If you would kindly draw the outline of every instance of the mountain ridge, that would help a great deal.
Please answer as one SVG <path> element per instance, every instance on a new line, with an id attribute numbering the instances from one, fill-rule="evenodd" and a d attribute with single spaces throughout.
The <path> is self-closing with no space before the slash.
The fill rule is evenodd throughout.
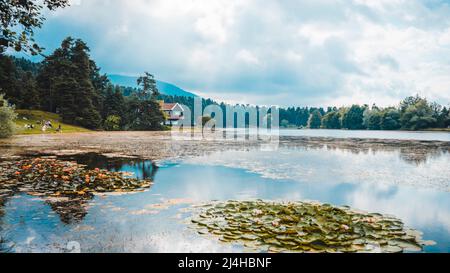
<path id="1" fill-rule="evenodd" d="M 194 97 L 198 97 L 198 95 L 185 90 L 173 84 L 167 82 L 156 80 L 157 87 L 161 94 L 172 96 Z M 131 76 L 127 76 L 116 74 L 109 74 L 108 77 L 111 82 L 116 85 L 120 85 L 122 86 L 136 88 L 138 87 L 137 82 L 138 77 Z"/>

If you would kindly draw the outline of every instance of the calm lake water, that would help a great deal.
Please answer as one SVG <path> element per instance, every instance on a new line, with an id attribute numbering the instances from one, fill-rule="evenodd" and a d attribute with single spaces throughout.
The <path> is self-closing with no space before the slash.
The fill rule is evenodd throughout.
<path id="1" fill-rule="evenodd" d="M 415 140 L 425 140 L 446 141 L 450 141 L 450 132 L 443 132 L 421 131 L 380 131 L 358 130 L 327 130 L 319 129 L 321 130 L 305 129 L 298 130 L 288 129 L 280 129 L 280 135 L 285 136 L 300 136 L 323 137 L 346 138 L 364 138 L 387 139 Z"/>
<path id="2" fill-rule="evenodd" d="M 67 251 L 67 245 L 79 244 L 82 252 L 205 252 L 244 251 L 240 246 L 222 244 L 215 239 L 197 235 L 184 220 L 190 215 L 186 209 L 193 204 L 215 200 L 243 200 L 259 198 L 270 200 L 315 200 L 336 205 L 348 205 L 356 209 L 393 215 L 399 218 L 409 227 L 422 231 L 424 239 L 436 241 L 437 245 L 425 247 L 425 252 L 450 252 L 450 154 L 442 152 L 426 155 L 420 160 L 407 160 L 400 151 L 373 151 L 359 152 L 322 148 L 281 149 L 277 151 L 267 152 L 258 150 L 222 152 L 177 162 L 159 162 L 157 167 L 151 161 L 109 160 L 94 155 L 84 156 L 76 159 L 92 168 L 98 167 L 118 171 L 134 172 L 138 178 L 153 178 L 155 183 L 147 192 L 123 195 L 97 196 L 83 204 L 74 204 L 72 210 L 47 203 L 41 199 L 24 194 L 13 196 L 3 205 L 4 215 L 0 219 L 2 232 L 13 251 L 22 252 Z M 70 211 L 86 211 L 82 216 L 71 216 Z"/>
<path id="3" fill-rule="evenodd" d="M 294 136 L 317 137 L 346 138 L 380 139 L 388 139 L 411 140 L 445 141 L 450 141 L 450 132 L 421 131 L 390 131 L 354 130 L 340 130 L 310 129 L 279 129 L 279 136 Z M 246 132 L 246 129 L 226 129 L 226 131 L 231 132 L 237 131 L 238 133 L 242 133 Z M 247 129 L 250 133 L 250 134 L 258 132 L 260 134 L 264 134 L 264 130 Z"/>

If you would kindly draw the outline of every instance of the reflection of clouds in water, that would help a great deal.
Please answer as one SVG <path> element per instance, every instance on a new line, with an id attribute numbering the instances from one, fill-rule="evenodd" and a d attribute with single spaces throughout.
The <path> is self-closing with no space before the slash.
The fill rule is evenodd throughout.
<path id="1" fill-rule="evenodd" d="M 146 231 L 140 229 L 136 229 L 132 227 L 124 229 L 115 227 L 110 230 L 98 230 L 92 233 L 85 234 L 81 237 L 79 233 L 76 237 L 66 237 L 66 241 L 74 240 L 80 243 L 82 252 L 98 252 L 107 253 L 114 252 L 137 253 L 186 253 L 231 252 L 235 251 L 233 246 L 224 244 L 213 238 L 203 237 L 197 234 L 192 230 L 183 230 L 176 229 L 160 231 L 156 231 L 151 229 Z"/>
<path id="2" fill-rule="evenodd" d="M 406 189 L 401 190 L 397 190 L 397 186 L 375 185 L 361 184 L 352 191 L 348 192 L 346 197 L 349 205 L 356 208 L 370 212 L 379 212 L 393 215 L 401 219 L 408 225 L 418 227 L 429 227 L 438 225 L 443 227 L 450 233 L 450 211 L 445 208 L 450 208 L 450 201 L 447 193 L 438 192 L 429 190 L 420 190 L 410 191 Z"/>
<path id="3" fill-rule="evenodd" d="M 322 148 L 318 149 L 281 150 L 277 152 L 271 152 L 253 151 L 247 152 L 233 151 L 221 152 L 206 156 L 188 159 L 186 162 L 194 164 L 203 164 L 241 168 L 259 174 L 265 178 L 278 179 L 288 179 L 311 182 L 348 182 L 352 183 L 367 182 L 407 185 L 411 185 L 419 187 L 434 188 L 446 191 L 450 191 L 450 170 L 448 154 L 429 158 L 427 162 L 417 165 L 408 163 L 401 159 L 399 152 L 378 151 L 376 154 L 371 152 L 355 154 L 349 151 L 341 150 L 331 150 Z"/>
<path id="4" fill-rule="evenodd" d="M 136 240 L 142 243 L 141 244 L 133 247 L 132 252 L 146 252 L 169 253 L 210 253 L 208 252 L 218 253 L 233 252 L 233 247 L 230 245 L 221 244 L 215 238 L 204 238 L 196 236 L 195 238 L 184 233 L 165 233 L 163 234 L 147 236 L 148 241 Z"/>
<path id="5" fill-rule="evenodd" d="M 59 236 L 52 234 L 46 234 L 35 229 L 30 227 L 28 227 L 20 236 L 21 240 L 16 240 L 10 244 L 11 250 L 18 253 L 41 253 L 45 252 L 50 253 L 57 253 L 65 251 L 65 242 Z M 51 244 L 47 242 L 52 242 Z"/>

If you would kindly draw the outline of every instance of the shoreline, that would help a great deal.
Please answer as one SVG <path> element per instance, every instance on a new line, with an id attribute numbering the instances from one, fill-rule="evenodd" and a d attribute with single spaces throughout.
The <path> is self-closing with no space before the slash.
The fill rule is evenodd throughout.
<path id="1" fill-rule="evenodd" d="M 336 129 L 320 129 L 298 128 L 293 127 L 291 128 L 279 128 L 280 131 L 290 130 L 297 131 L 331 131 L 354 132 L 394 132 L 417 133 L 424 133 L 435 132 L 450 133 L 450 128 L 432 128 L 420 130 L 358 130 Z M 84 131 L 70 132 L 61 132 L 63 133 L 49 131 L 44 133 L 40 132 L 20 133 L 15 134 L 12 136 L 20 136 L 41 135 L 67 134 L 88 133 L 123 133 L 146 132 L 170 132 L 171 130 L 146 131 L 112 131 L 94 130 L 84 129 Z M 235 128 L 238 130 L 243 130 L 248 128 Z M 231 130 L 234 128 L 228 129 L 226 130 Z M 254 127 L 249 129 L 255 129 Z"/>
<path id="2" fill-rule="evenodd" d="M 17 135 L 11 138 L 0 140 L 0 158 L 20 157 L 25 155 L 42 154 L 69 155 L 91 152 L 113 156 L 131 156 L 151 160 L 176 160 L 232 150 L 236 151 L 252 149 L 261 149 L 267 142 L 255 140 L 226 140 L 222 139 L 210 140 L 195 139 L 181 140 L 172 139 L 170 131 L 136 132 L 80 132 L 63 134 L 29 135 Z M 404 156 L 413 160 L 423 160 L 428 156 L 436 153 L 445 152 L 450 153 L 450 141 L 410 140 L 386 139 L 351 138 L 314 137 L 304 136 L 280 136 L 277 148 L 284 149 L 338 149 L 356 152 L 398 151 Z"/>

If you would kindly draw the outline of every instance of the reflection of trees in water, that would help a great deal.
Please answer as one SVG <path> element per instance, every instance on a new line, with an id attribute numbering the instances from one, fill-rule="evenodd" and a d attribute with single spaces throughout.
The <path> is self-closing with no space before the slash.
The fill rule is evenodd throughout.
<path id="1" fill-rule="evenodd" d="M 412 141 L 390 140 L 366 140 L 344 139 L 312 138 L 310 139 L 307 138 L 295 141 L 285 141 L 280 143 L 281 146 L 291 149 L 295 148 L 304 149 L 324 149 L 332 151 L 345 151 L 357 155 L 364 154 L 362 155 L 375 154 L 379 152 L 388 152 L 399 153 L 399 158 L 408 163 L 416 165 L 420 165 L 426 163 L 429 159 L 441 157 L 450 153 L 450 143 L 434 141 Z"/>
<path id="2" fill-rule="evenodd" d="M 66 224 L 70 224 L 82 220 L 87 213 L 87 203 L 92 199 L 92 195 L 88 195 L 80 197 L 66 196 L 62 196 L 59 198 L 54 198 L 40 194 L 38 196 L 42 198 L 60 217 L 61 221 Z M 0 235 L 1 231 L 2 224 L 1 222 L 4 215 L 4 208 L 9 199 L 15 195 L 24 192 L 31 194 L 32 196 L 36 196 L 36 194 L 31 191 L 32 189 L 23 187 L 23 182 L 16 181 L 17 186 L 13 186 L 15 184 L 10 181 L 7 183 L 0 183 Z M 1 243 L 0 244 L 0 252 L 1 250 Z M 1 241 L 1 235 L 0 240 Z"/>
<path id="3" fill-rule="evenodd" d="M 10 192 L 6 193 L 1 193 L 0 196 L 0 253 L 5 253 L 10 251 L 11 247 L 8 243 L 8 237 L 5 233 L 3 229 L 3 224 L 4 226 L 3 219 L 4 214 L 5 216 L 4 206 L 5 208 L 7 202 L 12 195 L 12 194 L 13 193 Z M 1 187 L 0 190 L 1 192 Z"/>
<path id="4" fill-rule="evenodd" d="M 429 159 L 438 158 L 446 154 L 448 154 L 448 151 L 438 150 L 440 149 L 428 150 L 412 150 L 408 148 L 401 148 L 400 151 L 400 158 L 405 161 L 409 163 L 414 164 L 418 166 L 422 164 L 425 164 Z"/>
<path id="5" fill-rule="evenodd" d="M 52 197 L 44 196 L 40 195 L 39 197 L 43 199 L 52 209 L 54 211 L 58 214 L 61 220 L 65 224 L 72 224 L 80 222 L 88 213 L 88 203 L 94 197 L 91 195 L 87 195 L 78 197 L 68 196 L 64 196 L 56 198 Z M 8 194 L 0 195 L 0 252 L 2 252 L 2 245 L 4 245 L 4 241 L 2 241 L 2 228 L 3 224 L 2 220 L 5 213 L 4 209 L 8 200 L 17 194 L 22 192 L 18 189 L 15 191 L 9 192 Z M 2 191 L 1 184 L 0 185 L 0 191 Z"/>
<path id="6" fill-rule="evenodd" d="M 96 153 L 85 153 L 81 154 L 66 156 L 61 156 L 57 158 L 64 160 L 68 160 L 75 161 L 80 164 L 86 165 L 88 169 L 93 169 L 97 168 L 102 169 L 106 169 L 110 171 L 120 171 L 126 167 L 136 172 L 136 176 L 143 179 L 149 179 L 153 180 L 158 168 L 154 163 L 148 160 L 141 159 L 137 158 L 114 158 L 108 157 L 102 154 Z"/>
<path id="7" fill-rule="evenodd" d="M 88 213 L 89 202 L 95 197 L 91 194 L 87 194 L 78 196 L 70 195 L 62 195 L 57 197 L 53 197 L 49 194 L 39 194 L 33 193 L 33 188 L 27 187 L 22 182 L 16 181 L 4 181 L 0 179 L 0 253 L 2 250 L 2 221 L 4 214 L 4 208 L 7 201 L 17 193 L 26 192 L 32 195 L 36 195 L 43 199 L 60 218 L 64 224 L 75 224 L 80 222 L 85 218 Z M 78 164 L 86 165 L 88 170 L 98 168 L 113 171 L 119 171 L 126 166 L 136 172 L 137 177 L 144 179 L 149 179 L 153 181 L 158 168 L 152 161 L 133 158 L 110 158 L 100 154 L 93 153 L 57 157 L 64 161 L 77 161 Z"/>
<path id="8" fill-rule="evenodd" d="M 47 199 L 45 203 L 49 204 L 53 211 L 55 211 L 59 216 L 62 222 L 67 225 L 74 224 L 81 222 L 88 213 L 88 203 L 92 200 L 92 196 L 88 197 L 74 198 Z"/>
<path id="9" fill-rule="evenodd" d="M 92 195 L 85 197 L 72 197 L 52 198 L 42 197 L 45 202 L 50 206 L 53 211 L 59 215 L 61 222 L 67 225 L 74 224 L 81 222 L 88 213 L 88 204 L 92 199 Z M 7 195 L 0 195 L 0 253 L 4 253 L 12 251 L 14 244 L 8 238 L 8 234 L 4 230 L 4 225 L 3 218 L 5 214 L 4 207 L 5 209 L 6 204 L 15 194 L 20 192 L 12 192 Z"/>
<path id="10" fill-rule="evenodd" d="M 149 179 L 154 180 L 154 178 L 158 168 L 156 165 L 148 161 L 142 160 L 132 160 L 123 165 L 126 165 L 131 167 L 137 171 L 139 171 L 137 175 L 141 174 L 143 179 Z"/>

